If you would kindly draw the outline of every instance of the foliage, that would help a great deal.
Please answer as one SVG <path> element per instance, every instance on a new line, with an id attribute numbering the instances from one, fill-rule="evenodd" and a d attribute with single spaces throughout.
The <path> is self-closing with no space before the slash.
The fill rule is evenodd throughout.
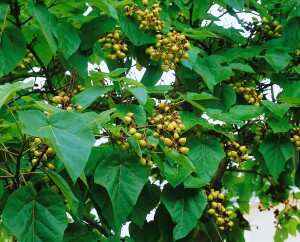
<path id="1" fill-rule="evenodd" d="M 0 2 L 0 215 L 0 237 L 9 241 L 188 241 L 244 241 L 244 231 L 249 229 L 249 223 L 242 217 L 249 212 L 249 205 L 254 196 L 260 200 L 262 210 L 281 204 L 286 205 L 282 211 L 276 211 L 276 233 L 273 240 L 281 241 L 300 232 L 300 213 L 296 205 L 299 198 L 300 178 L 299 158 L 300 144 L 300 1 L 211 0 L 169 0 L 158 2 L 151 0 L 132 1 L 104 0 L 62 0 L 14 0 Z M 224 15 L 238 23 L 229 28 L 222 20 Z M 121 233 L 126 222 L 130 222 L 127 237 Z M 150 222 L 147 216 L 150 212 L 154 216 Z"/>

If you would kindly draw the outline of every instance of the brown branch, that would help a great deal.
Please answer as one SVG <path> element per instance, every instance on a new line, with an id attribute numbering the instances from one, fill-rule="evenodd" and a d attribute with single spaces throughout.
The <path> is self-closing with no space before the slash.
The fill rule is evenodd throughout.
<path id="1" fill-rule="evenodd" d="M 89 225 L 97 230 L 106 237 L 109 236 L 102 226 L 96 221 L 92 218 L 86 215 L 84 215 L 83 218 L 84 221 Z"/>
<path id="2" fill-rule="evenodd" d="M 218 190 L 222 187 L 222 183 L 221 181 L 224 174 L 226 170 L 226 168 L 228 164 L 229 160 L 225 158 L 226 159 L 222 159 L 219 165 L 218 169 L 212 178 L 210 182 L 210 186 L 215 189 L 219 189 Z"/>

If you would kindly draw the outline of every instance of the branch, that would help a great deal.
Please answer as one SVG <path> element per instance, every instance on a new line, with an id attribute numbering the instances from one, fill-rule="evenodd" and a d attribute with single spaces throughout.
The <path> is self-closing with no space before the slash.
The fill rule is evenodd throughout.
<path id="1" fill-rule="evenodd" d="M 86 215 L 85 216 L 84 214 L 83 219 L 87 224 L 96 229 L 102 234 L 106 237 L 110 236 L 109 235 L 99 223 L 92 218 Z"/>
<path id="2" fill-rule="evenodd" d="M 29 73 L 27 72 L 15 74 L 10 74 L 5 76 L 1 78 L 0 79 L 0 84 L 10 83 L 15 80 L 22 78 L 35 77 L 44 77 L 44 71 L 40 71 L 42 72 L 33 72 Z"/>
<path id="3" fill-rule="evenodd" d="M 219 189 L 222 187 L 222 183 L 221 181 L 224 174 L 226 170 L 226 168 L 228 164 L 229 160 L 225 158 L 226 159 L 221 160 L 220 164 L 219 165 L 218 169 L 214 175 L 210 182 L 210 185 L 212 188 Z"/>

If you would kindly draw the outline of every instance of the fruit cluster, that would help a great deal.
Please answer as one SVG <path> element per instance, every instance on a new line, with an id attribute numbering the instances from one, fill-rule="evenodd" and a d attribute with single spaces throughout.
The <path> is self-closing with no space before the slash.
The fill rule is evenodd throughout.
<path id="1" fill-rule="evenodd" d="M 232 220 L 231 221 L 230 216 L 233 212 L 230 210 L 226 210 L 222 203 L 224 202 L 225 198 L 224 194 L 219 191 L 212 189 L 208 188 L 205 190 L 208 202 L 207 209 L 208 214 L 213 215 L 220 230 L 225 230 L 230 231 L 234 224 Z"/>
<path id="2" fill-rule="evenodd" d="M 123 119 L 123 122 L 126 128 L 126 132 L 122 131 L 119 132 L 113 137 L 116 141 L 120 148 L 123 152 L 129 151 L 131 148 L 127 138 L 132 136 L 136 138 L 141 149 L 148 148 L 146 149 L 152 150 L 156 149 L 156 145 L 151 143 L 149 145 L 147 138 L 147 136 L 145 132 L 138 132 L 144 128 L 139 128 L 136 126 L 135 117 L 134 113 L 129 112 L 126 115 Z M 150 156 L 146 155 L 143 154 L 143 155 L 140 160 L 141 164 L 151 167 L 153 166 L 153 161 L 152 161 Z"/>
<path id="3" fill-rule="evenodd" d="M 35 61 L 35 58 L 32 53 L 28 52 L 28 54 L 27 52 L 24 58 L 18 65 L 18 67 L 22 68 L 23 69 L 27 67 L 25 66 L 31 63 L 31 62 Z"/>
<path id="4" fill-rule="evenodd" d="M 114 60 L 118 58 L 120 59 L 124 59 L 126 56 L 127 55 L 123 52 L 127 52 L 128 51 L 128 47 L 126 43 L 124 42 L 124 38 L 122 38 L 122 31 L 117 29 L 110 33 L 108 33 L 102 38 L 98 40 L 98 41 L 103 49 L 104 49 L 106 59 Z"/>
<path id="5" fill-rule="evenodd" d="M 55 167 L 52 163 L 50 163 L 54 158 L 56 154 L 53 148 L 50 147 L 44 143 L 42 141 L 40 138 L 36 137 L 30 144 L 32 148 L 30 150 L 33 156 L 31 159 L 31 162 L 33 166 L 37 165 L 41 162 L 42 163 L 50 169 L 54 171 Z"/>
<path id="6" fill-rule="evenodd" d="M 262 23 L 261 27 L 264 34 L 264 35 L 269 37 L 270 38 L 279 38 L 281 37 L 281 33 L 282 25 L 279 24 L 275 19 L 275 22 L 273 16 L 271 22 L 270 22 L 268 18 L 264 17 L 262 19 Z"/>
<path id="7" fill-rule="evenodd" d="M 159 104 L 155 114 L 153 117 L 149 117 L 148 120 L 150 124 L 155 125 L 157 131 L 153 133 L 153 137 L 159 139 L 164 144 L 167 151 L 171 151 L 172 149 L 176 149 L 180 153 L 184 155 L 188 153 L 189 149 L 183 145 L 187 144 L 186 143 L 186 138 L 179 135 L 187 128 L 181 123 L 181 118 L 178 113 L 175 109 L 174 105 L 164 102 Z"/>
<path id="8" fill-rule="evenodd" d="M 138 19 L 141 23 L 139 27 L 140 29 L 145 31 L 146 30 L 151 29 L 157 31 L 161 31 L 164 26 L 164 21 L 160 21 L 160 13 L 162 9 L 159 7 L 159 3 L 156 3 L 152 5 L 153 6 L 147 8 L 148 4 L 148 0 L 143 0 L 142 3 L 146 8 L 144 9 L 138 9 L 137 5 L 133 5 L 132 7 L 126 6 L 125 7 L 125 15 L 130 16 L 132 16 L 134 12 L 135 13 L 137 14 L 138 18 Z"/>
<path id="9" fill-rule="evenodd" d="M 262 142 L 262 140 L 265 135 L 265 134 L 264 130 L 260 127 L 256 127 L 255 129 L 255 133 L 254 140 L 258 142 Z"/>
<path id="10" fill-rule="evenodd" d="M 261 106 L 260 105 L 259 101 L 263 99 L 263 94 L 258 94 L 255 89 L 254 87 L 246 87 L 247 81 L 245 80 L 241 82 L 236 82 L 228 84 L 239 94 L 242 94 L 245 100 L 254 105 L 259 106 Z"/>
<path id="11" fill-rule="evenodd" d="M 63 109 L 69 111 L 73 111 L 74 107 L 77 110 L 83 110 L 83 107 L 80 105 L 76 104 L 72 104 L 70 103 L 71 99 L 70 96 L 76 95 L 75 94 L 84 90 L 84 87 L 80 86 L 78 86 L 72 91 L 71 95 L 67 95 L 67 93 L 66 92 L 61 90 L 59 91 L 57 96 L 55 96 L 50 100 L 56 105 L 57 105 Z"/>
<path id="12" fill-rule="evenodd" d="M 232 161 L 239 163 L 240 163 L 249 159 L 249 155 L 246 153 L 247 149 L 246 146 L 242 146 L 238 143 L 233 140 L 228 140 L 224 145 L 224 149 L 226 150 L 227 158 Z"/>
<path id="13" fill-rule="evenodd" d="M 295 145 L 297 150 L 300 151 L 300 128 L 293 128 L 292 132 L 290 133 L 292 137 L 290 138 L 291 140 Z"/>
<path id="14" fill-rule="evenodd" d="M 189 42 L 184 35 L 175 31 L 167 33 L 167 37 L 163 37 L 161 34 L 157 34 L 156 37 L 158 41 L 155 46 L 151 46 L 146 49 L 146 53 L 150 55 L 150 59 L 156 61 L 162 61 L 161 67 L 163 71 L 168 72 L 169 68 L 173 70 L 176 68 L 176 64 L 181 62 L 185 59 L 189 59 L 189 55 L 187 51 L 192 48 Z"/>

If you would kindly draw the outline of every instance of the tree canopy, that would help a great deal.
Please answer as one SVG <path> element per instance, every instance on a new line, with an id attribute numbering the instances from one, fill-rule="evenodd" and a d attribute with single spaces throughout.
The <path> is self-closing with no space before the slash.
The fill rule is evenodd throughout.
<path id="1" fill-rule="evenodd" d="M 299 166 L 300 132 L 300 1 L 283 0 L 167 0 L 159 2 L 152 0 L 126 1 L 110 0 L 10 0 L 0 2 L 0 237 L 9 241 L 83 241 L 96 242 L 135 241 L 139 242 L 244 241 L 244 231 L 250 229 L 249 223 L 244 217 L 249 211 L 252 198 L 259 200 L 261 211 L 283 203 L 285 209 L 275 211 L 276 230 L 274 241 L 284 241 L 289 235 L 296 236 L 300 231 L 300 214 L 296 204 L 300 198 L 300 170 Z M 121 229 L 129 222 L 128 235 L 124 236 Z M 223 16 L 232 19 L 234 24 L 223 23 Z"/>

